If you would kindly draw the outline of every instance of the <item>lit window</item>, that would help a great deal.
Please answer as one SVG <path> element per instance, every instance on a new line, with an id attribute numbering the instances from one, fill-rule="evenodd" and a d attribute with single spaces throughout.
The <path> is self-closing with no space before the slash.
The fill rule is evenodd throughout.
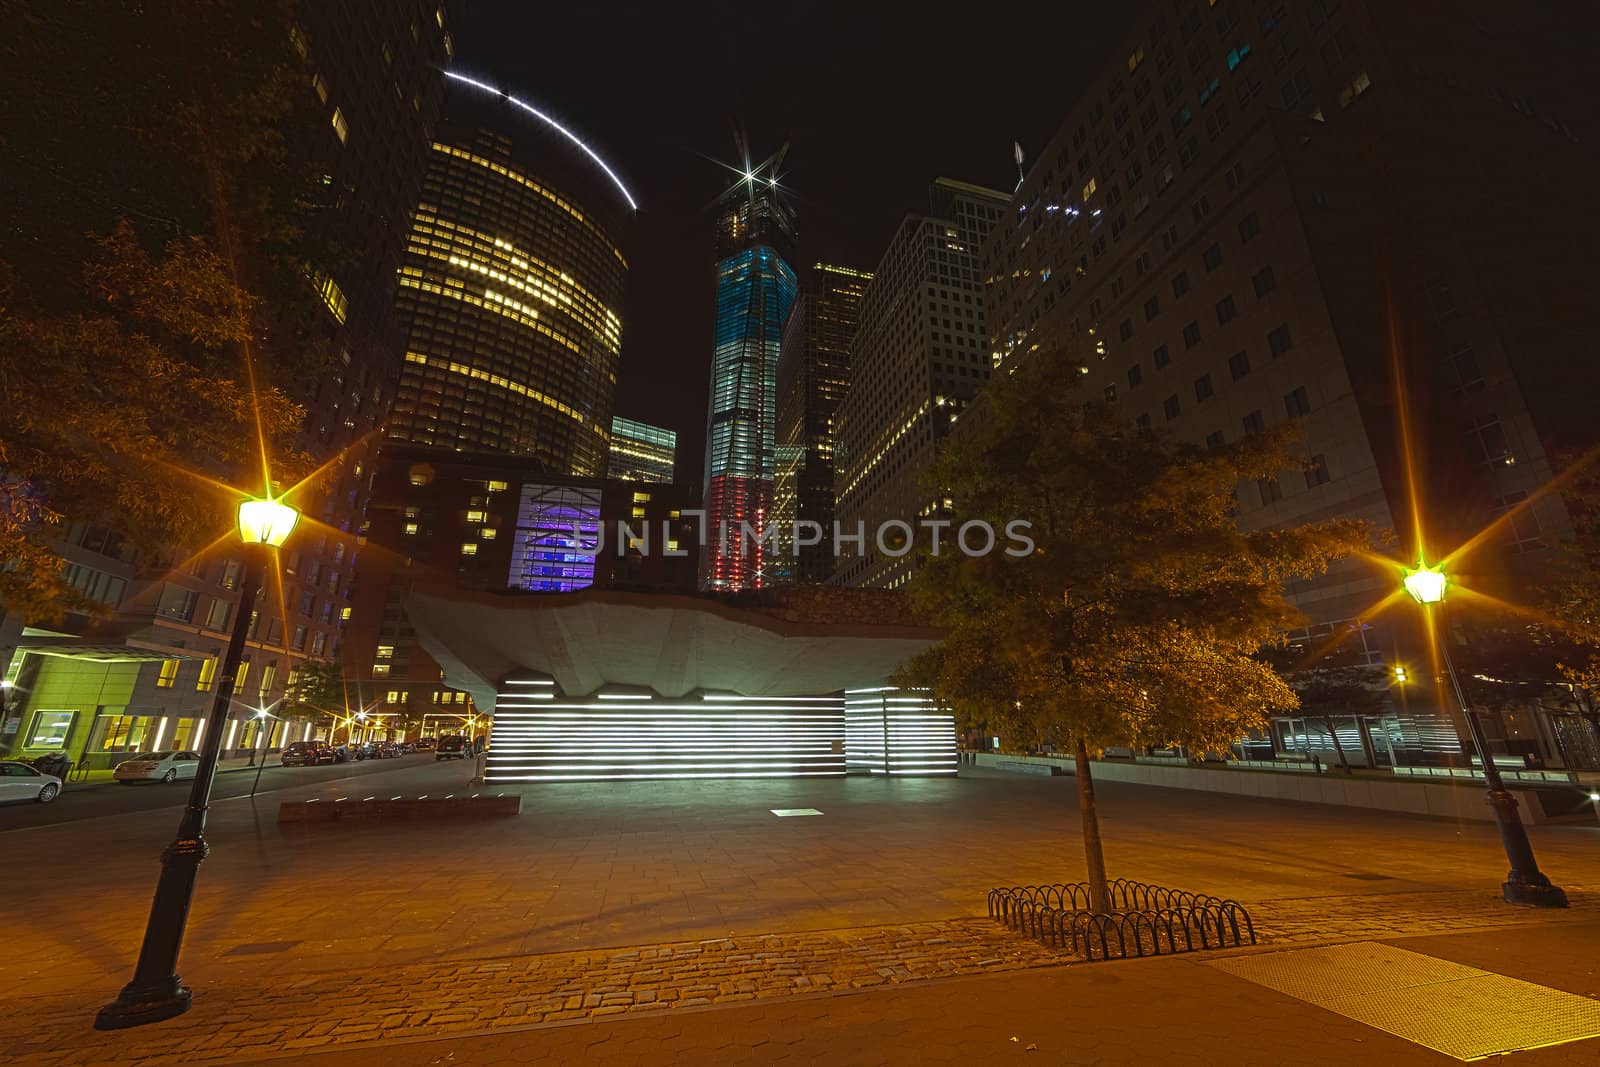
<path id="1" fill-rule="evenodd" d="M 417 534 L 419 528 L 417 523 L 411 522 L 413 523 L 405 523 L 403 530 L 404 534 L 408 536 L 413 536 Z"/>
<path id="2" fill-rule="evenodd" d="M 477 554 L 478 546 L 476 542 L 470 542 L 461 544 L 460 553 L 463 556 L 472 556 Z"/>
<path id="3" fill-rule="evenodd" d="M 649 493 L 643 492 L 635 492 L 633 495 L 633 502 L 636 504 L 649 502 L 651 498 Z"/>
<path id="4" fill-rule="evenodd" d="M 387 676 L 390 671 L 390 664 L 386 663 L 375 663 L 372 668 L 372 674 L 375 676 Z"/>
<path id="5" fill-rule="evenodd" d="M 483 540 L 491 540 L 495 539 L 497 531 L 493 528 L 485 527 L 480 531 L 480 535 Z"/>
<path id="6" fill-rule="evenodd" d="M 679 551 L 679 541 L 675 539 L 668 539 L 666 549 L 669 552 L 675 552 Z"/>
<path id="7" fill-rule="evenodd" d="M 385 660 L 392 659 L 394 654 L 394 646 L 390 645 L 378 645 L 376 655 L 379 660 Z"/>
<path id="8" fill-rule="evenodd" d="M 502 480 L 489 480 L 487 483 L 487 488 L 489 492 L 505 491 L 508 487 L 506 482 Z"/>
<path id="9" fill-rule="evenodd" d="M 634 518 L 644 518 L 646 515 L 646 509 L 641 506 L 636 506 L 631 509 L 631 516 Z"/>
<path id="10" fill-rule="evenodd" d="M 341 324 L 345 322 L 348 309 L 348 301 L 341 289 L 331 276 L 323 275 L 314 276 L 319 295 L 335 319 Z"/>
<path id="11" fill-rule="evenodd" d="M 214 681 L 217 662 L 215 658 L 208 658 L 202 661 L 196 687 L 197 691 L 208 691 Z"/>
<path id="12" fill-rule="evenodd" d="M 319 73 L 313 74 L 313 86 L 321 102 L 326 103 L 329 98 L 329 89 L 326 82 Z"/>
<path id="13" fill-rule="evenodd" d="M 179 661 L 175 659 L 168 659 L 162 661 L 156 684 L 160 688 L 173 688 L 178 670 Z"/>
<path id="14" fill-rule="evenodd" d="M 481 510 L 469 510 L 466 514 L 466 521 L 470 523 L 483 523 L 486 519 L 486 513 Z"/>
<path id="15" fill-rule="evenodd" d="M 348 606 L 341 609 L 340 616 L 341 621 L 347 621 L 351 618 L 352 612 L 352 608 Z"/>
<path id="16" fill-rule="evenodd" d="M 400 701 L 400 695 L 398 691 L 388 691 L 386 695 L 386 703 L 391 704 L 398 704 Z"/>
<path id="17" fill-rule="evenodd" d="M 348 126 L 340 108 L 335 107 L 331 121 L 334 130 L 342 143 L 346 143 L 348 138 Z"/>

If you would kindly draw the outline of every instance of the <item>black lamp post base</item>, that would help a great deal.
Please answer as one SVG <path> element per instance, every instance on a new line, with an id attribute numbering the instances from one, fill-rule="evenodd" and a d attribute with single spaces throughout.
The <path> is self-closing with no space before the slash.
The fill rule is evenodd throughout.
<path id="1" fill-rule="evenodd" d="M 104 1006 L 97 1013 L 94 1024 L 96 1031 L 125 1029 L 162 1021 L 183 1014 L 192 1006 L 192 991 L 175 980 L 168 990 L 136 990 L 131 986 L 124 989 L 118 1000 Z"/>
<path id="2" fill-rule="evenodd" d="M 1509 880 L 1502 884 L 1503 897 L 1506 902 L 1520 906 L 1542 908 L 1566 908 L 1569 904 L 1567 896 L 1561 888 L 1552 884 L 1541 875 L 1539 882 Z"/>

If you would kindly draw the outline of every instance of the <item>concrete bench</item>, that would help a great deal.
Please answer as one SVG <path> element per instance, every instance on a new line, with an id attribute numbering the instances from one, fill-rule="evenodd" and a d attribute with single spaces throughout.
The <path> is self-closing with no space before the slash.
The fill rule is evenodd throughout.
<path id="1" fill-rule="evenodd" d="M 282 823 L 302 823 L 383 820 L 403 820 L 513 816 L 520 813 L 520 795 L 489 795 L 475 794 L 468 796 L 369 798 L 354 800 L 343 798 L 331 801 L 318 799 L 300 802 L 285 802 L 280 805 L 277 822 Z"/>
<path id="2" fill-rule="evenodd" d="M 1054 764 L 1041 761 L 999 760 L 996 764 L 997 768 L 1006 772 L 1051 776 L 1060 775 L 1064 773 L 1060 767 Z"/>

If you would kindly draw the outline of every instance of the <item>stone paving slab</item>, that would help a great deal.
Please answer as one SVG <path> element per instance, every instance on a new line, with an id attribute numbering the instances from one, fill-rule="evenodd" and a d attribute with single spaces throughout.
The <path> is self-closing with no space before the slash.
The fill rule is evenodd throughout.
<path id="1" fill-rule="evenodd" d="M 225 978 L 197 992 L 194 1008 L 182 1020 L 118 1034 L 100 1034 L 88 1029 L 95 1005 L 76 996 L 18 999 L 0 1026 L 0 1055 L 7 1063 L 54 1065 L 170 1063 L 175 1056 L 193 1065 L 228 1062 L 294 1051 L 353 1048 L 404 1036 L 409 1039 L 532 1029 L 628 1016 L 683 1012 L 895 987 L 994 972 L 1054 967 L 1075 962 L 1071 955 L 1033 942 L 987 919 L 966 919 L 831 931 L 746 935 L 615 949 L 416 964 L 377 970 Z M 1552 913 L 1510 907 L 1488 892 L 1391 893 L 1380 898 L 1352 896 L 1266 902 L 1253 907 L 1262 945 L 1329 942 L 1582 922 L 1600 908 L 1600 886 L 1573 890 L 1574 909 Z"/>

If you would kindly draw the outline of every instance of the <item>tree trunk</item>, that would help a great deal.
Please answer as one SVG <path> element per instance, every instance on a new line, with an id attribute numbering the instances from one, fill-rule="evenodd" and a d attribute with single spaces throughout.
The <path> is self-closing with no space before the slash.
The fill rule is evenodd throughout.
<path id="1" fill-rule="evenodd" d="M 1091 910 L 1100 913 L 1111 911 L 1098 819 L 1089 753 L 1085 741 L 1080 738 L 1076 741 L 1075 765 L 1084 849 L 1088 876 Z"/>
<path id="2" fill-rule="evenodd" d="M 1337 732 L 1337 726 L 1332 716 L 1323 718 L 1328 728 L 1341 770 L 1347 775 L 1353 773 L 1347 759 Z"/>

